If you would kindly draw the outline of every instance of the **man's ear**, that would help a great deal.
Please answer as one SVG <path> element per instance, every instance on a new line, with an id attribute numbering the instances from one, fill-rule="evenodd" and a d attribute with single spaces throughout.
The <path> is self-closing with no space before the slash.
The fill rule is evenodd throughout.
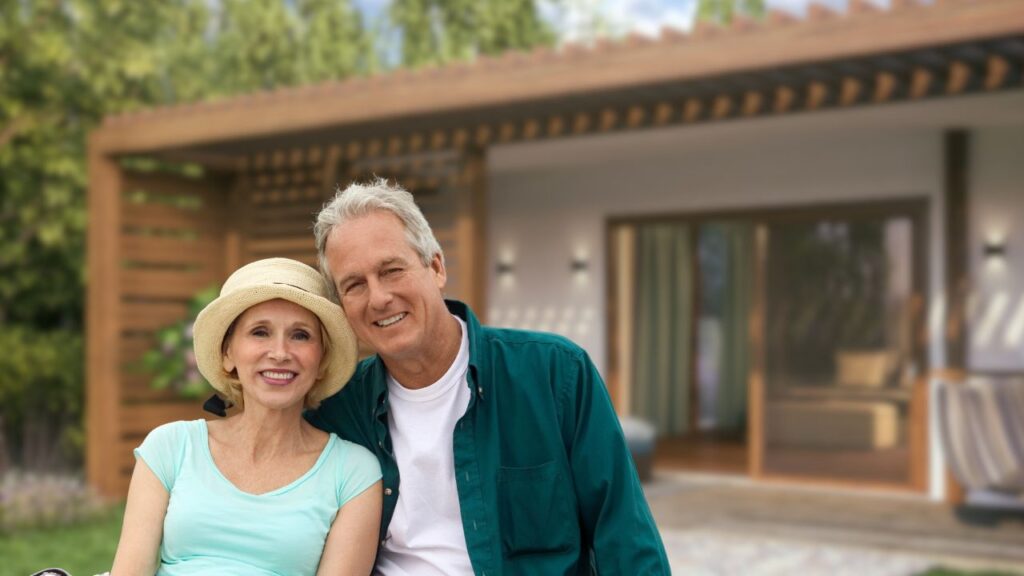
<path id="1" fill-rule="evenodd" d="M 430 265 L 431 270 L 434 272 L 437 285 L 442 291 L 446 284 L 447 277 L 444 263 L 440 254 L 435 254 L 432 259 Z"/>

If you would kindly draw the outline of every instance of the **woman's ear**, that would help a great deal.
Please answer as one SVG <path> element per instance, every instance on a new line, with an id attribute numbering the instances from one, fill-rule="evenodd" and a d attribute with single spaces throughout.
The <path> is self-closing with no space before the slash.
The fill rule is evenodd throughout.
<path id="1" fill-rule="evenodd" d="M 236 369 L 236 365 L 226 352 L 222 357 L 222 367 L 224 371 L 228 374 L 232 374 Z"/>

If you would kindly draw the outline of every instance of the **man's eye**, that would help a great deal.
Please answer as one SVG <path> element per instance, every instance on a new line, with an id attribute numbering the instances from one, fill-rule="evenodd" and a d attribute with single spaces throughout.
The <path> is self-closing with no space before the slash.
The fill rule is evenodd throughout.
<path id="1" fill-rule="evenodd" d="M 356 291 L 365 284 L 362 282 L 355 282 L 348 285 L 343 289 L 342 293 L 347 294 Z"/>

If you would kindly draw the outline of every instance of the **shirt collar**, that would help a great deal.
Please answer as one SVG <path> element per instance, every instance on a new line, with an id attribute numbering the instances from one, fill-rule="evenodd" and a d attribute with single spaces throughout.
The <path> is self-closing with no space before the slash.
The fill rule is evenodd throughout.
<path id="1" fill-rule="evenodd" d="M 481 371 L 481 367 L 486 363 L 486 348 L 483 343 L 482 327 L 477 318 L 468 305 L 460 301 L 446 299 L 445 303 L 449 312 L 466 322 L 469 348 L 469 379 L 470 385 L 475 386 L 474 395 L 481 396 L 487 383 L 478 377 Z M 368 378 L 373 384 L 373 394 L 376 399 L 378 413 L 386 411 L 385 402 L 387 395 L 387 371 L 382 360 L 378 354 L 368 360 Z"/>

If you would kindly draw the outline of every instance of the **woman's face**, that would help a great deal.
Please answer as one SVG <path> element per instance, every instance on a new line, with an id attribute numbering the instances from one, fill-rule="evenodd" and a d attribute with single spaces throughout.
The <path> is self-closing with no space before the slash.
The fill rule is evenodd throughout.
<path id="1" fill-rule="evenodd" d="M 320 322 L 316 315 L 300 305 L 281 299 L 275 299 L 252 306 L 237 318 L 223 358 L 223 367 L 228 373 L 235 369 L 241 382 L 245 406 L 250 408 L 255 403 L 271 409 L 284 409 L 302 405 L 305 397 L 318 378 L 323 349 Z"/>

